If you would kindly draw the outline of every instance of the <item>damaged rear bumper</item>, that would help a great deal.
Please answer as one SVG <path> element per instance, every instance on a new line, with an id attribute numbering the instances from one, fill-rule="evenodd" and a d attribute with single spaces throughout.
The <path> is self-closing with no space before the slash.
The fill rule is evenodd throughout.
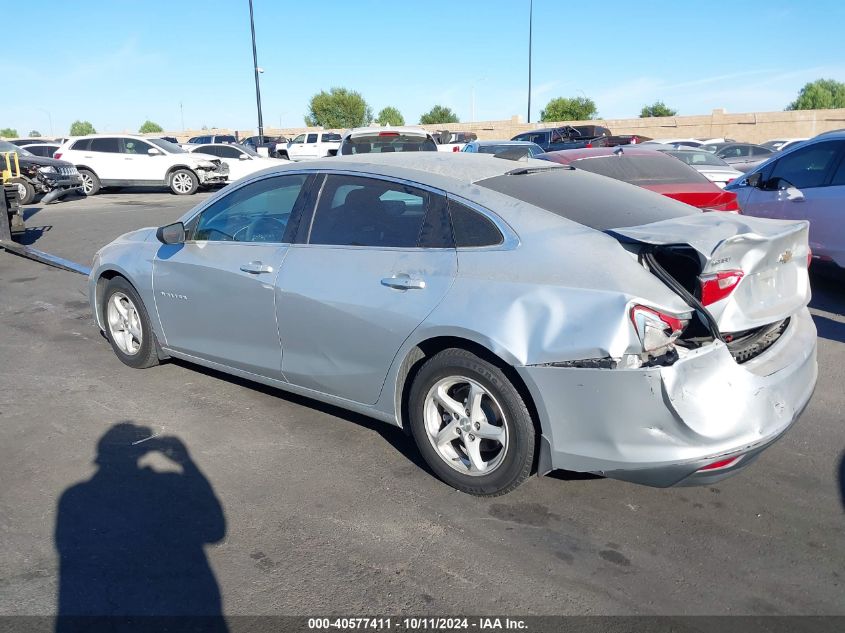
<path id="1" fill-rule="evenodd" d="M 804 308 L 794 315 L 782 337 L 764 353 L 743 365 L 737 364 L 724 344 L 716 343 L 694 351 L 670 366 L 633 369 L 602 369 L 538 366 L 527 366 L 516 368 L 532 393 L 543 431 L 540 472 L 556 469 L 595 473 L 653 486 L 706 484 L 728 476 L 748 466 L 768 446 L 778 439 L 799 417 L 811 397 L 817 378 L 816 329 L 808 310 Z M 701 468 L 726 457 L 743 455 L 736 463 L 722 469 L 698 472 Z"/>

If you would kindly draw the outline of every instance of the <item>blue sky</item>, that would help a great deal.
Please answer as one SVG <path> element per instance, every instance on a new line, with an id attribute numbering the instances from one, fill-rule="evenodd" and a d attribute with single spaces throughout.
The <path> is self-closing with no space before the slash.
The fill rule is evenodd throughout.
<path id="1" fill-rule="evenodd" d="M 659 98 L 683 114 L 703 114 L 719 106 L 733 112 L 782 110 L 804 83 L 823 76 L 845 81 L 841 27 L 845 22 L 845 3 L 833 0 L 800 3 L 778 0 L 688 1 L 534 0 L 533 120 L 551 97 L 586 95 L 596 100 L 600 115 L 609 118 L 636 116 L 641 106 Z M 169 130 L 181 129 L 180 101 L 186 128 L 212 127 L 255 128 L 255 102 L 247 0 L 81 0 L 77 2 L 14 2 L 10 23 L 31 26 L 4 30 L 4 77 L 13 93 L 0 99 L 0 126 L 48 133 L 65 134 L 74 119 L 89 119 L 99 131 L 134 131 L 148 117 Z M 463 121 L 471 120 L 473 91 L 476 120 L 503 119 L 526 112 L 527 78 L 528 0 L 254 0 L 256 26 L 265 126 L 302 126 L 309 98 L 319 90 L 341 85 L 361 92 L 375 112 L 387 105 L 397 106 L 410 124 L 436 103 L 452 107 Z"/>

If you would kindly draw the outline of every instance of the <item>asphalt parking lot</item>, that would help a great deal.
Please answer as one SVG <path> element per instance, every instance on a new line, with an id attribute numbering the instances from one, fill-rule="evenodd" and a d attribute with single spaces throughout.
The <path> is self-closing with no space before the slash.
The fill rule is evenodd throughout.
<path id="1" fill-rule="evenodd" d="M 69 516 L 107 516 L 115 504 L 135 510 L 138 521 L 112 525 L 107 537 L 146 557 L 122 560 L 121 581 L 137 590 L 152 578 L 174 578 L 207 560 L 226 614 L 414 613 L 615 614 L 845 614 L 843 515 L 845 440 L 845 292 L 841 283 L 814 277 L 813 313 L 819 332 L 819 384 L 809 408 L 793 430 L 743 474 L 710 487 L 659 490 L 565 472 L 531 480 L 511 494 L 495 499 L 475 498 L 450 489 L 425 470 L 411 440 L 398 430 L 366 418 L 180 362 L 137 371 L 122 365 L 95 327 L 87 301 L 86 277 L 0 253 L 0 614 L 55 614 L 61 541 Z M 96 249 L 127 230 L 171 222 L 208 194 L 180 198 L 167 193 L 114 192 L 27 210 L 27 242 L 44 251 L 88 265 Z M 138 432 L 181 439 L 198 471 L 183 460 L 182 473 L 194 477 L 188 500 L 173 496 L 172 477 L 137 479 L 130 471 L 99 466 L 111 488 L 101 495 L 67 496 L 60 513 L 58 503 L 65 491 L 95 474 L 98 442 L 122 421 L 145 427 Z M 174 470 L 174 463 L 152 452 L 141 459 L 157 470 Z M 165 586 L 177 602 L 190 590 L 172 579 Z M 220 504 L 191 502 L 203 493 Z M 195 554 L 167 545 L 176 539 Z"/>

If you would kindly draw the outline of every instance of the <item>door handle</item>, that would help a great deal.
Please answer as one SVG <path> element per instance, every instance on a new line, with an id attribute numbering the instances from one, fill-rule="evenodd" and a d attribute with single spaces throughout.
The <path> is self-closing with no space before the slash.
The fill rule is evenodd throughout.
<path id="1" fill-rule="evenodd" d="M 381 284 L 388 287 L 401 290 L 418 289 L 424 289 L 426 286 L 425 280 L 413 279 L 406 275 L 399 275 L 394 277 L 384 278 L 381 280 Z"/>
<path id="2" fill-rule="evenodd" d="M 259 261 L 253 261 L 246 264 L 240 266 L 240 270 L 252 274 L 270 273 L 274 271 L 273 270 L 272 266 L 266 265 Z"/>

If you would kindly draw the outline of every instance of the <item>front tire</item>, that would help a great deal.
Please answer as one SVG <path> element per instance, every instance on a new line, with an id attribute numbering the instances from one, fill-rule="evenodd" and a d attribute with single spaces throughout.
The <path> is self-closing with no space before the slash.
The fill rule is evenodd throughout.
<path id="1" fill-rule="evenodd" d="M 102 308 L 102 315 L 106 335 L 117 357 L 125 364 L 134 368 L 146 368 L 159 364 L 157 352 L 149 317 L 143 303 L 134 288 L 125 278 L 117 276 L 111 279 L 106 286 Z"/>
<path id="2" fill-rule="evenodd" d="M 421 454 L 438 477 L 456 489 L 478 496 L 497 496 L 511 491 L 520 485 L 530 474 L 534 456 L 535 430 L 529 411 L 520 394 L 501 369 L 466 350 L 453 348 L 440 352 L 425 363 L 414 378 L 409 397 L 409 413 L 411 430 Z"/>
<path id="3" fill-rule="evenodd" d="M 169 180 L 169 186 L 172 192 L 177 195 L 191 195 L 195 193 L 199 186 L 199 181 L 196 175 L 191 171 L 187 169 L 178 169 L 171 174 Z"/>
<path id="4" fill-rule="evenodd" d="M 8 181 L 17 186 L 19 202 L 21 206 L 29 205 L 34 201 L 36 193 L 33 185 L 22 178 L 13 178 Z"/>
<path id="5" fill-rule="evenodd" d="M 79 172 L 82 182 L 82 191 L 87 196 L 92 196 L 97 194 L 101 188 L 100 180 L 94 172 L 87 169 L 80 169 Z"/>

